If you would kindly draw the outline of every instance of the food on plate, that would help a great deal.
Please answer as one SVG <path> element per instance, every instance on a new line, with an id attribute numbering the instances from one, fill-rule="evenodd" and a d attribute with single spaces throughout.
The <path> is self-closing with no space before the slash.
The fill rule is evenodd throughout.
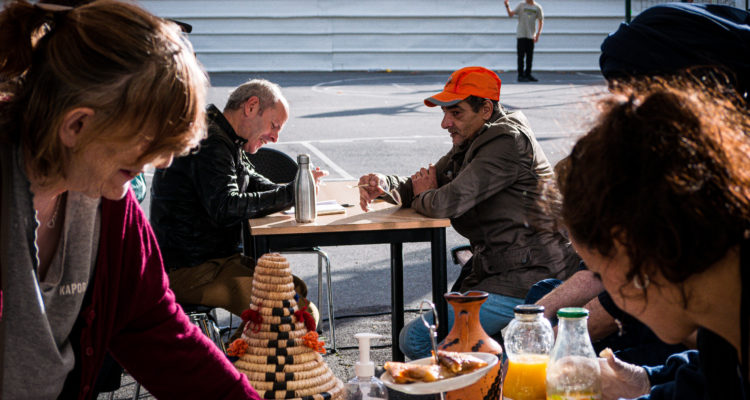
<path id="1" fill-rule="evenodd" d="M 441 370 L 440 365 L 424 365 L 410 364 L 399 362 L 386 362 L 384 367 L 391 375 L 395 383 L 401 384 L 405 383 L 422 382 L 433 382 L 443 377 L 440 376 Z"/>
<path id="2" fill-rule="evenodd" d="M 466 374 L 488 365 L 488 363 L 472 355 L 463 353 L 443 351 L 439 350 L 438 353 L 438 359 L 441 365 L 453 374 Z"/>
<path id="3" fill-rule="evenodd" d="M 488 365 L 488 363 L 477 357 L 469 354 L 454 352 L 442 351 L 438 351 L 438 364 L 424 364 L 393 362 L 386 362 L 384 368 L 389 372 L 395 383 L 399 384 L 419 382 L 431 382 L 469 373 Z"/>

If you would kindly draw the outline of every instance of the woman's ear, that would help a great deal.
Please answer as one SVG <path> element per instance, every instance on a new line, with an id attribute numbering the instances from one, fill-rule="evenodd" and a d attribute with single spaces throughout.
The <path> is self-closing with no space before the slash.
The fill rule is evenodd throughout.
<path id="1" fill-rule="evenodd" d="M 615 226 L 610 229 L 610 234 L 613 239 L 613 243 L 616 248 L 625 249 L 625 244 L 627 243 L 628 239 L 627 235 L 624 229 L 620 226 Z"/>
<path id="2" fill-rule="evenodd" d="M 92 122 L 92 118 L 95 113 L 93 109 L 85 107 L 80 107 L 72 110 L 65 114 L 59 133 L 60 138 L 63 144 L 68 147 L 75 147 L 80 137 L 80 133 Z"/>

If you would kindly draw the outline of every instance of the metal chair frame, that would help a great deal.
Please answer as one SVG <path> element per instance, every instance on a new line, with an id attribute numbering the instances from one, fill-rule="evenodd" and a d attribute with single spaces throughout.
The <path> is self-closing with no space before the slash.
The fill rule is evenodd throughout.
<path id="1" fill-rule="evenodd" d="M 202 305 L 188 304 L 180 304 L 192 323 L 199 327 L 200 330 L 220 349 L 226 354 L 226 346 L 222 339 L 222 331 L 225 329 L 231 329 L 231 325 L 225 328 L 219 327 L 218 320 L 216 313 L 216 307 Z"/>
<path id="2" fill-rule="evenodd" d="M 255 168 L 255 171 L 277 184 L 288 183 L 294 181 L 298 168 L 298 164 L 292 157 L 278 150 L 267 148 L 261 148 L 254 154 L 245 153 L 246 155 Z M 328 319 L 332 351 L 336 352 L 336 343 L 334 319 L 334 306 L 332 294 L 331 266 L 330 259 L 326 252 L 317 247 L 300 249 L 299 248 L 281 249 L 272 249 L 274 250 L 289 254 L 304 254 L 315 253 L 318 257 L 318 286 L 317 303 L 319 307 L 323 307 L 321 302 L 323 286 L 323 265 L 325 265 L 327 297 Z M 252 236 L 248 224 L 246 233 L 248 238 Z"/>

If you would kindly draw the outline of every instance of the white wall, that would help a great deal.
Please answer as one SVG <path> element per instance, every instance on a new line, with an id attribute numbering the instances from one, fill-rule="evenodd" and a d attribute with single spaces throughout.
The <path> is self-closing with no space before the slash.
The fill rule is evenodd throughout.
<path id="1" fill-rule="evenodd" d="M 363 70 L 451 70 L 468 65 L 481 65 L 498 70 L 515 70 L 516 60 L 515 19 L 508 18 L 501 0 L 406 0 L 402 1 L 332 0 L 248 0 L 244 1 L 150 0 L 139 3 L 159 16 L 182 20 L 193 25 L 193 32 L 190 36 L 198 56 L 209 71 L 340 71 Z M 540 0 L 545 12 L 545 22 L 542 36 L 535 49 L 534 70 L 598 70 L 599 46 L 608 33 L 615 30 L 624 17 L 624 2 L 620 0 L 574 0 L 564 1 Z"/>

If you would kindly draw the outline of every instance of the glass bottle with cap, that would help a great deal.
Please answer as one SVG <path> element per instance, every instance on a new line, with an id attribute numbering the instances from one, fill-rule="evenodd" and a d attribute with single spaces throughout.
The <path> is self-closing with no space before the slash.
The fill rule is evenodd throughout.
<path id="1" fill-rule="evenodd" d="M 558 310 L 557 315 L 559 321 L 557 337 L 551 355 L 547 370 L 547 400 L 601 400 L 601 390 L 600 367 L 589 336 L 587 328 L 588 310 L 576 307 L 569 307 Z"/>
<path id="2" fill-rule="evenodd" d="M 544 307 L 539 305 L 527 304 L 514 307 L 514 318 L 509 324 L 503 335 L 508 363 L 508 367 L 503 386 L 503 400 L 544 400 L 546 396 L 546 371 L 550 356 L 549 355 L 554 343 L 554 333 L 550 323 L 543 315 Z"/>

